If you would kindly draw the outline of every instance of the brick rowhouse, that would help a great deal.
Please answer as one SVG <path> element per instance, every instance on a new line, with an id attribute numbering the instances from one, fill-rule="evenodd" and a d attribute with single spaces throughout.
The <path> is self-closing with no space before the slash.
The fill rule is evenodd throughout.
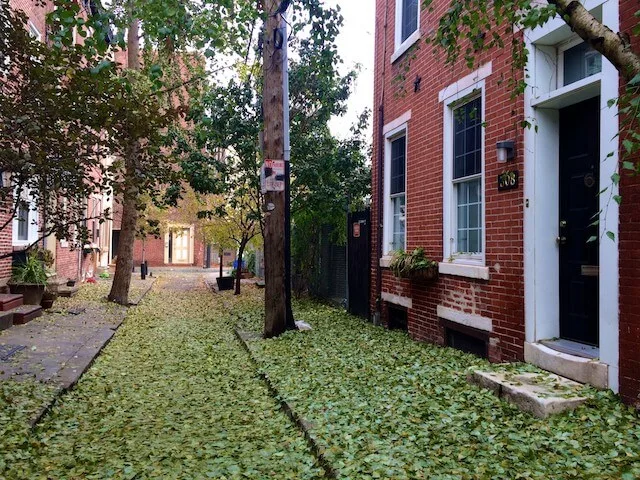
<path id="1" fill-rule="evenodd" d="M 601 161 L 599 175 L 585 175 L 584 184 L 597 190 L 594 178 L 606 187 L 618 159 L 618 144 L 610 130 L 617 125 L 616 109 L 606 109 L 606 99 L 616 97 L 620 83 L 616 72 L 606 59 L 577 80 L 569 80 L 572 55 L 594 58 L 580 51 L 580 42 L 559 18 L 531 34 L 528 92 L 513 99 L 509 79 L 522 78 L 523 72 L 513 70 L 510 47 L 479 53 L 473 72 L 461 61 L 453 66 L 445 66 L 443 52 L 437 54 L 422 40 L 435 30 L 450 2 L 433 1 L 433 12 L 422 10 L 413 24 L 408 3 L 394 0 L 377 0 L 374 103 L 374 159 L 372 167 L 372 224 L 381 226 L 372 229 L 371 308 L 386 325 L 393 310 L 406 312 L 408 333 L 416 340 L 450 345 L 452 333 L 483 340 L 487 357 L 493 362 L 526 360 L 566 376 L 618 391 L 627 403 L 636 403 L 640 392 L 640 254 L 640 213 L 640 182 L 625 177 L 621 190 L 624 201 L 620 210 L 598 199 L 608 224 L 599 228 L 616 232 L 616 243 L 603 237 L 599 246 L 599 264 L 582 266 L 582 276 L 598 285 L 597 339 L 584 346 L 585 356 L 573 350 L 582 348 L 571 334 L 569 342 L 561 342 L 568 329 L 559 309 L 569 301 L 569 311 L 577 310 L 574 297 L 563 297 L 564 281 L 558 280 L 566 254 L 560 199 L 560 157 L 565 140 L 559 133 L 559 119 L 575 105 L 600 98 L 600 143 L 593 148 L 601 160 L 611 148 L 616 154 Z M 470 206 L 451 203 L 460 188 L 452 174 L 453 158 L 461 147 L 455 145 L 452 113 L 475 98 L 480 98 L 482 119 L 481 216 L 481 255 L 457 254 L 455 212 Z M 396 139 L 405 137 L 405 251 L 423 246 L 428 256 L 440 263 L 437 281 L 408 280 L 394 277 L 388 267 L 392 253 L 388 239 L 393 239 L 396 226 L 389 186 Z M 631 31 L 638 3 L 626 0 L 617 5 L 597 1 L 587 7 L 615 31 Z M 498 163 L 497 144 L 504 141 L 514 142 L 515 158 L 507 163 Z M 498 190 L 498 176 L 506 171 L 519 173 L 518 188 Z M 533 119 L 541 130 L 522 129 L 521 122 Z M 549 57 L 549 52 L 557 57 L 550 68 L 539 59 Z"/>

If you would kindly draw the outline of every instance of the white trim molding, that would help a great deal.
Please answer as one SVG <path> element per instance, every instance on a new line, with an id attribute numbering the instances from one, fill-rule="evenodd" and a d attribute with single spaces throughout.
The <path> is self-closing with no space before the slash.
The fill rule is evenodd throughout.
<path id="1" fill-rule="evenodd" d="M 454 180 L 454 110 L 463 104 L 466 100 L 471 101 L 479 97 L 481 102 L 481 110 L 480 114 L 483 121 L 486 117 L 485 79 L 491 72 L 491 61 L 475 72 L 443 90 L 448 96 L 443 101 L 443 244 L 444 256 L 443 263 L 451 263 L 485 267 L 486 261 L 486 197 L 485 136 L 484 127 L 482 127 L 481 158 L 481 173 L 478 177 L 481 183 L 480 187 L 482 202 L 481 222 L 482 226 L 481 238 L 482 252 L 470 254 L 462 254 L 454 251 L 454 236 L 457 232 L 457 198 Z M 478 81 L 470 82 L 479 78 L 483 78 Z M 458 85 L 466 88 L 457 89 Z M 483 69 L 482 74 L 478 73 Z"/>
<path id="2" fill-rule="evenodd" d="M 383 301 L 404 307 L 410 309 L 412 308 L 412 299 L 410 298 L 397 295 L 386 292 L 382 292 L 381 297 Z"/>
<path id="3" fill-rule="evenodd" d="M 489 267 L 444 261 L 439 263 L 439 273 L 442 274 L 452 275 L 476 279 L 486 280 L 490 280 L 490 271 Z"/>
<path id="4" fill-rule="evenodd" d="M 443 102 L 455 96 L 459 96 L 461 92 L 469 89 L 490 76 L 492 72 L 492 63 L 490 60 L 489 62 L 462 78 L 446 87 L 439 92 L 439 102 Z"/>
<path id="5" fill-rule="evenodd" d="M 607 188 L 616 195 L 617 188 L 611 185 L 611 175 L 616 171 L 619 157 L 618 133 L 619 123 L 617 106 L 608 107 L 607 100 L 619 96 L 619 75 L 614 66 L 603 57 L 602 72 L 565 86 L 559 66 L 559 51 L 563 45 L 570 45 L 575 35 L 560 17 L 532 31 L 525 31 L 526 48 L 530 53 L 527 68 L 530 84 L 525 93 L 525 118 L 537 128 L 524 130 L 524 171 L 524 269 L 525 291 L 525 331 L 530 353 L 528 360 L 550 370 L 564 368 L 560 363 L 567 363 L 567 358 L 534 346 L 538 341 L 560 336 L 559 259 L 559 251 L 555 241 L 558 235 L 559 215 L 559 112 L 561 108 L 598 96 L 600 100 L 600 190 Z M 618 236 L 619 211 L 617 202 L 610 202 L 608 194 L 600 196 L 601 217 L 607 220 L 601 222 L 599 293 L 599 338 L 600 360 L 606 367 L 607 387 L 617 392 L 619 381 L 619 243 L 608 240 L 605 234 L 609 230 Z M 615 32 L 619 29 L 619 2 L 585 0 L 584 7 Z M 553 368 L 549 362 L 557 362 L 558 366 Z"/>
<path id="6" fill-rule="evenodd" d="M 402 40 L 402 16 L 403 12 L 402 8 L 403 0 L 395 0 L 395 13 L 394 40 L 395 50 L 391 57 L 391 61 L 392 65 L 396 61 L 414 44 L 419 40 L 421 36 L 420 31 L 421 1 L 418 1 L 417 23 L 416 30 L 403 41 Z"/>
<path id="7" fill-rule="evenodd" d="M 411 120 L 412 112 L 413 111 L 409 110 L 404 113 L 395 119 L 388 123 L 384 125 L 383 130 L 383 134 L 386 136 L 391 132 L 397 129 L 407 123 Z"/>
<path id="8" fill-rule="evenodd" d="M 489 318 L 474 314 L 468 313 L 441 305 L 437 305 L 437 317 L 472 328 L 489 332 L 493 332 L 492 320 Z"/>

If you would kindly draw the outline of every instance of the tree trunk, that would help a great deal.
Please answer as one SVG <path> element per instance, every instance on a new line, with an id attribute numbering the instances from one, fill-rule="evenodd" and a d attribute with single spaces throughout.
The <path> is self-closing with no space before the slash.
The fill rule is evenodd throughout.
<path id="1" fill-rule="evenodd" d="M 240 243 L 238 253 L 235 286 L 235 295 L 240 295 L 241 291 L 242 264 L 242 259 L 247 242 L 248 241 L 243 238 Z"/>
<path id="2" fill-rule="evenodd" d="M 128 296 L 131 280 L 133 265 L 133 253 L 138 216 L 137 205 L 138 189 L 132 182 L 125 190 L 123 201 L 123 206 L 122 223 L 118 249 L 118 256 L 116 264 L 116 269 L 112 286 L 108 299 L 113 302 L 123 305 L 128 305 Z M 128 168 L 131 160 L 137 155 L 137 148 L 132 148 L 132 151 L 127 160 Z"/>
<path id="3" fill-rule="evenodd" d="M 118 256 L 113 284 L 108 297 L 109 300 L 122 305 L 127 305 L 133 265 L 133 252 L 138 216 L 138 199 L 139 193 L 136 181 L 136 166 L 139 147 L 138 139 L 133 137 L 126 140 L 130 143 L 125 160 L 125 187 L 122 201 L 123 209 L 121 230 L 118 249 Z M 139 70 L 139 21 L 134 16 L 134 9 L 133 0 L 129 0 L 128 7 L 131 20 L 129 27 L 127 41 L 128 69 Z"/>
<path id="4" fill-rule="evenodd" d="M 611 62 L 623 77 L 628 81 L 640 73 L 640 56 L 632 50 L 629 39 L 622 34 L 614 32 L 591 14 L 583 5 L 576 0 L 550 0 L 549 3 L 554 4 L 566 23 L 584 40 Z"/>
<path id="5" fill-rule="evenodd" d="M 223 276 L 223 249 L 219 250 L 219 277 L 222 278 Z"/>

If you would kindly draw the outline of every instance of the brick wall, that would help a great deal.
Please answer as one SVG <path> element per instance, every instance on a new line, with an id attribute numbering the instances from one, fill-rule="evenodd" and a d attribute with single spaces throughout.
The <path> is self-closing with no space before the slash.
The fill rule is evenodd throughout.
<path id="1" fill-rule="evenodd" d="M 0 291 L 6 286 L 6 282 L 11 278 L 11 267 L 12 261 L 11 256 L 7 256 L 6 258 L 1 258 L 6 255 L 10 255 L 13 249 L 12 248 L 12 222 L 9 222 L 7 226 L 0 231 Z M 4 208 L 0 213 L 0 225 L 3 225 L 9 221 L 10 215 Z"/>
<path id="2" fill-rule="evenodd" d="M 144 257 L 150 267 L 172 266 L 175 267 L 201 267 L 204 265 L 205 251 L 206 247 L 199 237 L 197 228 L 196 227 L 194 242 L 194 259 L 193 263 L 187 264 L 165 264 L 164 259 L 165 243 L 164 238 L 156 238 L 150 237 L 145 239 L 144 242 L 140 239 L 136 239 L 134 246 L 134 265 L 139 266 L 142 262 L 144 246 Z"/>
<path id="3" fill-rule="evenodd" d="M 59 278 L 64 279 L 80 280 L 79 267 L 79 256 L 81 253 L 77 250 L 72 250 L 68 247 L 63 247 L 60 242 L 56 242 L 56 256 L 55 269 Z"/>
<path id="4" fill-rule="evenodd" d="M 490 269 L 491 277 L 489 282 L 442 274 L 436 283 L 411 282 L 393 277 L 388 269 L 383 270 L 383 291 L 412 298 L 412 308 L 408 310 L 409 332 L 414 339 L 438 343 L 444 343 L 444 329 L 437 318 L 436 307 L 441 305 L 491 318 L 494 330 L 489 355 L 493 361 L 522 360 L 524 336 L 523 227 L 523 160 L 522 133 L 519 124 L 523 116 L 523 99 L 510 100 L 510 91 L 504 79 L 512 77 L 509 49 L 483 54 L 478 66 L 492 59 L 493 73 L 485 81 L 485 158 L 486 264 Z M 445 67 L 424 43 L 418 42 L 419 48 L 402 83 L 406 90 L 403 94 L 394 80 L 404 67 L 402 59 L 392 65 L 389 60 L 394 48 L 395 1 L 377 0 L 374 105 L 374 145 L 372 218 L 377 219 L 377 169 L 379 153 L 380 97 L 385 88 L 384 124 L 389 123 L 411 109 L 412 115 L 408 125 L 407 166 L 407 251 L 421 245 L 432 259 L 443 260 L 443 121 L 444 104 L 439 102 L 438 92 L 471 72 L 465 66 Z M 495 144 L 501 140 L 516 140 L 517 159 L 508 166 L 520 170 L 520 186 L 517 190 L 497 192 L 497 176 L 504 168 L 497 163 Z M 448 2 L 436 2 L 434 12 L 421 12 L 420 28 L 423 33 L 434 29 Z M 372 279 L 376 274 L 378 231 L 372 230 Z M 385 5 L 388 9 L 387 51 L 385 59 L 383 52 Z M 371 305 L 375 312 L 376 282 L 372 281 Z M 413 82 L 418 75 L 422 78 L 420 91 L 414 92 Z"/>
<path id="5" fill-rule="evenodd" d="M 619 250 L 620 260 L 620 394 L 625 401 L 640 407 L 640 207 L 640 179 L 623 176 L 620 192 L 623 198 L 620 213 Z M 637 21 L 633 14 L 640 9 L 637 2 L 629 0 L 623 0 L 620 4 L 620 13 L 621 31 L 630 33 Z M 635 36 L 634 47 L 636 51 L 640 50 L 640 42 Z"/>

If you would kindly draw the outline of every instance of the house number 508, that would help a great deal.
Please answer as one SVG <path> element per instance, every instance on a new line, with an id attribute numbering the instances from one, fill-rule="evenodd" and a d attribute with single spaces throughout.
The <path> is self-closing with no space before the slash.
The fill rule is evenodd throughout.
<path id="1" fill-rule="evenodd" d="M 519 171 L 507 171 L 498 175 L 498 190 L 500 191 L 514 189 L 518 187 L 519 181 Z"/>

